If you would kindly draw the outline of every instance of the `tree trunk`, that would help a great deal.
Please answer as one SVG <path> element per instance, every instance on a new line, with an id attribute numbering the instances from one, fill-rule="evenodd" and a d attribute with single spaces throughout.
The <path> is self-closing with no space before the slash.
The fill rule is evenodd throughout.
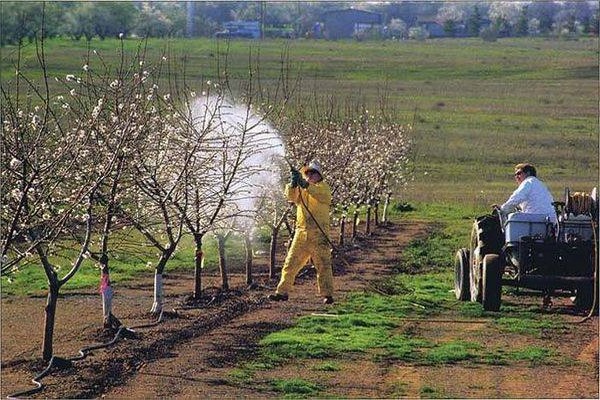
<path id="1" fill-rule="evenodd" d="M 358 209 L 355 209 L 353 213 L 352 233 L 352 239 L 355 239 L 357 234 L 357 228 L 359 213 L 358 214 Z"/>
<path id="2" fill-rule="evenodd" d="M 277 220 L 276 216 L 275 218 L 274 225 L 271 230 L 270 252 L 269 269 L 269 279 L 272 280 L 276 278 L 276 254 L 278 238 L 279 233 L 281 225 L 285 223 L 288 230 L 292 233 L 289 225 L 287 221 L 287 216 L 292 208 L 291 204 L 284 212 L 281 217 Z"/>
<path id="3" fill-rule="evenodd" d="M 386 197 L 384 204 L 382 215 L 382 223 L 386 223 L 387 221 L 387 213 L 390 201 L 391 194 L 387 192 Z"/>
<path id="4" fill-rule="evenodd" d="M 155 270 L 154 285 L 153 304 L 150 313 L 154 315 L 159 315 L 162 310 L 163 302 L 163 285 L 162 274 Z"/>
<path id="5" fill-rule="evenodd" d="M 269 279 L 275 279 L 276 275 L 275 269 L 276 263 L 276 255 L 278 236 L 279 231 L 279 227 L 274 227 L 271 231 L 270 250 L 269 255 L 270 253 L 269 266 Z"/>
<path id="6" fill-rule="evenodd" d="M 100 293 L 102 297 L 103 327 L 106 328 L 118 328 L 121 324 L 119 320 L 112 314 L 112 301 L 114 293 L 110 280 L 109 259 L 107 254 L 104 251 L 99 260 L 101 268 Z M 104 244 L 102 248 L 105 248 Z"/>
<path id="7" fill-rule="evenodd" d="M 154 299 L 152 307 L 150 313 L 157 316 L 162 312 L 163 306 L 164 297 L 163 292 L 163 273 L 167 262 L 170 258 L 174 250 L 174 246 L 170 247 L 162 254 L 160 259 L 155 270 L 154 291 Z"/>
<path id="8" fill-rule="evenodd" d="M 374 206 L 374 216 L 373 214 L 374 220 L 374 224 L 376 228 L 379 224 L 379 214 L 378 216 L 379 210 L 379 201 L 377 201 Z"/>
<path id="9" fill-rule="evenodd" d="M 194 239 L 196 247 L 195 258 L 195 262 L 194 277 L 195 277 L 194 284 L 194 292 L 193 296 L 196 300 L 200 299 L 202 292 L 202 277 L 203 261 L 204 261 L 202 248 L 202 244 L 203 234 L 194 234 Z"/>
<path id="10" fill-rule="evenodd" d="M 341 217 L 340 220 L 339 240 L 339 246 L 343 246 L 344 244 L 345 227 L 346 223 L 346 213 L 344 212 Z"/>
<path id="11" fill-rule="evenodd" d="M 251 239 L 249 235 L 245 233 L 244 237 L 245 243 L 245 259 L 246 281 L 247 286 L 253 283 L 252 271 L 253 267 L 253 251 Z"/>
<path id="12" fill-rule="evenodd" d="M 219 235 L 217 238 L 218 245 L 219 261 L 219 267 L 221 275 L 222 281 L 222 290 L 229 290 L 228 277 L 226 261 L 225 256 L 225 238 Z"/>
<path id="13" fill-rule="evenodd" d="M 368 205 L 367 208 L 366 215 L 365 234 L 367 236 L 369 236 L 371 233 L 371 205 Z"/>
<path id="14" fill-rule="evenodd" d="M 45 308 L 45 319 L 43 343 L 43 360 L 48 361 L 53 357 L 53 336 L 55 323 L 57 303 L 59 291 L 59 285 L 57 279 L 49 279 L 49 289 L 47 297 L 47 302 Z"/>
<path id="15" fill-rule="evenodd" d="M 113 291 L 110 280 L 110 276 L 108 272 L 105 272 L 103 267 L 101 274 L 100 292 L 102 297 L 103 320 L 103 324 L 104 328 L 112 328 L 113 322 L 115 319 L 112 314 L 112 305 Z"/>

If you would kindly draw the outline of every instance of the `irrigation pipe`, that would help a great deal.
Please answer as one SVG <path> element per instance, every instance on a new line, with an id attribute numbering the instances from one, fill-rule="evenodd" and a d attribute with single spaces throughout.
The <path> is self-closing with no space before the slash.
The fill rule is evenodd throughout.
<path id="1" fill-rule="evenodd" d="M 80 349 L 77 356 L 67 359 L 55 356 L 52 356 L 47 367 L 40 373 L 34 377 L 31 381 L 36 387 L 34 388 L 14 393 L 7 396 L 8 399 L 17 399 L 24 396 L 29 396 L 43 390 L 44 386 L 41 380 L 51 372 L 54 367 L 61 369 L 71 366 L 73 361 L 81 360 L 85 358 L 94 350 L 108 347 L 116 343 L 121 336 L 125 333 L 134 333 L 136 329 L 149 328 L 157 325 L 163 321 L 164 308 L 162 309 L 156 321 L 148 324 L 139 325 L 128 328 L 124 326 L 119 327 L 113 339 L 108 342 L 89 346 Z"/>

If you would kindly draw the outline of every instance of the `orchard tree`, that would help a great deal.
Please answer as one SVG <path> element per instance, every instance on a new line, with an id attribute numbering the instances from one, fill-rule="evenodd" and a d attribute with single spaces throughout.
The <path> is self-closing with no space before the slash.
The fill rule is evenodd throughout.
<path id="1" fill-rule="evenodd" d="M 114 327 L 115 320 L 110 310 L 112 291 L 110 287 L 108 241 L 113 227 L 134 226 L 158 251 L 159 257 L 155 271 L 155 300 L 152 312 L 158 315 L 162 309 L 162 273 L 167 262 L 173 253 L 182 235 L 180 211 L 174 204 L 176 200 L 185 207 L 185 200 L 180 197 L 189 174 L 188 169 L 194 145 L 188 139 L 185 125 L 181 124 L 168 88 L 160 91 L 158 83 L 168 77 L 164 65 L 166 57 L 152 65 L 148 63 L 143 52 L 138 51 L 127 65 L 124 61 L 126 57 L 121 39 L 121 65 L 113 72 L 107 70 L 93 87 L 92 95 L 99 96 L 97 110 L 107 126 L 129 144 L 120 154 L 118 166 L 104 190 L 102 200 L 104 225 L 100 235 L 98 252 L 92 254 L 101 266 L 101 285 L 103 298 L 105 324 Z M 88 82 L 94 83 L 93 68 L 88 66 Z M 164 236 L 168 239 L 166 243 L 159 239 Z M 101 144 L 110 145 L 110 143 L 102 140 Z M 107 128 L 98 130 L 106 133 Z"/>
<path id="2" fill-rule="evenodd" d="M 292 208 L 287 202 L 283 195 L 283 185 L 279 184 L 265 189 L 257 200 L 256 205 L 256 222 L 258 226 L 268 227 L 270 234 L 269 257 L 269 279 L 275 279 L 276 275 L 276 258 L 279 235 L 282 226 L 286 221 Z M 279 168 L 285 173 L 280 173 L 281 181 L 284 182 L 288 179 L 287 165 Z"/>
<path id="3" fill-rule="evenodd" d="M 17 72 L 15 80 L 2 83 L 2 159 L 5 163 L 2 169 L 2 222 L 1 226 L 2 258 L 2 274 L 18 273 L 19 269 L 34 263 L 34 257 L 44 270 L 48 283 L 42 356 L 45 361 L 53 356 L 53 337 L 59 291 L 76 273 L 89 253 L 94 221 L 93 206 L 102 183 L 114 168 L 117 156 L 113 154 L 90 148 L 89 144 L 93 137 L 92 129 L 88 129 L 89 121 L 95 119 L 95 115 L 79 107 L 79 103 L 64 95 L 52 95 L 49 90 L 47 65 L 42 41 L 36 42 L 38 60 L 43 77 L 41 85 L 21 73 L 19 62 L 15 67 Z M 64 248 L 76 249 L 77 256 L 65 258 Z M 116 139 L 113 150 L 118 154 L 123 143 Z M 78 79 L 72 74 L 62 79 L 67 82 Z"/>
<path id="4" fill-rule="evenodd" d="M 239 88 L 233 88 L 233 83 L 228 80 L 227 63 L 218 59 L 219 76 L 225 77 L 222 82 L 207 82 L 207 90 L 202 90 L 202 96 L 192 103 L 182 115 L 191 131 L 201 132 L 206 138 L 205 157 L 200 158 L 203 162 L 194 168 L 198 175 L 192 175 L 192 185 L 188 186 L 190 205 L 185 216 L 186 227 L 193 237 L 196 244 L 194 298 L 199 300 L 202 290 L 202 248 L 204 236 L 222 221 L 239 216 L 240 209 L 246 217 L 253 216 L 252 204 L 260 194 L 261 186 L 264 182 L 264 174 L 273 162 L 272 155 L 283 152 L 282 144 L 269 121 L 280 116 L 293 90 L 288 77 L 289 67 L 286 62 L 287 52 L 283 49 L 281 75 L 275 85 L 270 85 L 268 91 L 263 88 L 259 71 L 260 60 L 250 57 L 248 68 L 248 77 L 241 82 Z M 194 183 L 202 179 L 207 183 L 201 185 Z M 230 203 L 237 204 L 239 208 L 232 207 Z"/>
<path id="5" fill-rule="evenodd" d="M 355 209 L 354 220 L 358 219 L 358 208 L 366 207 L 367 212 L 385 195 L 407 179 L 407 168 L 410 145 L 406 135 L 410 127 L 390 123 L 383 108 L 373 115 L 361 105 L 355 104 L 343 112 L 341 103 L 331 102 L 329 110 L 319 118 L 311 120 L 301 111 L 293 117 L 286 127 L 286 150 L 288 157 L 298 165 L 306 164 L 313 158 L 319 159 L 322 163 L 324 177 L 331 187 L 333 207 L 341 213 L 341 225 L 345 224 L 346 212 L 351 208 Z"/>

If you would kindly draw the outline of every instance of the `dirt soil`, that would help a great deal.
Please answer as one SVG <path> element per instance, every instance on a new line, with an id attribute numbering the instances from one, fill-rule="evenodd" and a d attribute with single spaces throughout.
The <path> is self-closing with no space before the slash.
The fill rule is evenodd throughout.
<path id="1" fill-rule="evenodd" d="M 193 304 L 185 300 L 194 289 L 191 273 L 165 275 L 166 312 L 158 325 L 148 314 L 152 304 L 152 277 L 143 279 L 136 283 L 115 287 L 114 314 L 131 330 L 110 346 L 94 350 L 85 357 L 78 359 L 79 350 L 88 346 L 110 342 L 115 334 L 101 329 L 101 304 L 99 294 L 94 290 L 63 295 L 59 301 L 53 353 L 71 361 L 71 366 L 53 369 L 42 379 L 43 391 L 23 396 L 33 398 L 227 398 L 258 398 L 281 397 L 265 383 L 274 378 L 300 378 L 321 384 L 323 397 L 363 398 L 436 397 L 472 398 L 598 398 L 598 317 L 579 324 L 583 314 L 575 313 L 567 298 L 556 298 L 549 312 L 573 323 L 574 328 L 530 338 L 528 344 L 549 347 L 572 361 L 550 365 L 534 365 L 522 362 L 504 366 L 466 363 L 438 366 L 376 361 L 369 355 L 348 355 L 347 359 L 337 359 L 338 371 L 319 371 L 314 368 L 315 360 L 298 360 L 272 370 L 256 372 L 252 385 L 233 381 L 230 374 L 241 362 L 252 360 L 258 350 L 258 341 L 269 333 L 291 326 L 297 318 L 314 313 L 326 313 L 328 309 L 317 296 L 314 273 L 308 273 L 298 279 L 288 302 L 277 303 L 266 301 L 266 295 L 272 292 L 276 283 L 266 281 L 266 260 L 257 260 L 255 270 L 258 286 L 250 290 L 245 288 L 243 275 L 232 275 L 229 286 L 235 288 L 224 295 L 216 289 L 217 277 L 205 277 L 205 298 Z M 1 333 L 1 397 L 36 387 L 30 380 L 45 370 L 48 364 L 40 360 L 45 297 L 17 298 L 2 298 Z M 369 283 L 392 272 L 392 267 L 398 264 L 402 249 L 413 239 L 426 236 L 429 228 L 425 223 L 402 222 L 379 227 L 371 237 L 360 239 L 345 257 L 347 262 L 337 262 L 335 268 L 336 300 L 341 302 L 348 293 L 370 289 Z M 481 341 L 493 346 L 514 347 L 515 336 L 508 333 L 490 335 L 485 329 L 487 319 L 460 319 L 442 312 L 441 316 L 427 320 L 407 320 L 402 329 L 431 340 L 446 341 L 458 339 Z M 527 307 L 541 306 L 541 298 L 531 295 L 503 295 L 503 303 Z"/>

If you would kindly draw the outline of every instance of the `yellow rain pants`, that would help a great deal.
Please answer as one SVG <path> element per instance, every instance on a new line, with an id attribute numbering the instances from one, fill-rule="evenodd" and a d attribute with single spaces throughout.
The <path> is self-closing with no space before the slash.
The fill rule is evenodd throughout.
<path id="1" fill-rule="evenodd" d="M 280 294 L 287 294 L 293 285 L 297 275 L 311 258 L 317 272 L 318 293 L 323 297 L 333 296 L 333 281 L 331 249 L 328 239 L 323 233 L 329 234 L 330 224 L 329 210 L 332 196 L 330 186 L 323 181 L 310 185 L 305 189 L 298 187 L 293 188 L 288 184 L 285 189 L 287 199 L 297 205 L 297 210 L 295 230 L 295 234 L 283 266 L 281 278 L 276 291 Z"/>

